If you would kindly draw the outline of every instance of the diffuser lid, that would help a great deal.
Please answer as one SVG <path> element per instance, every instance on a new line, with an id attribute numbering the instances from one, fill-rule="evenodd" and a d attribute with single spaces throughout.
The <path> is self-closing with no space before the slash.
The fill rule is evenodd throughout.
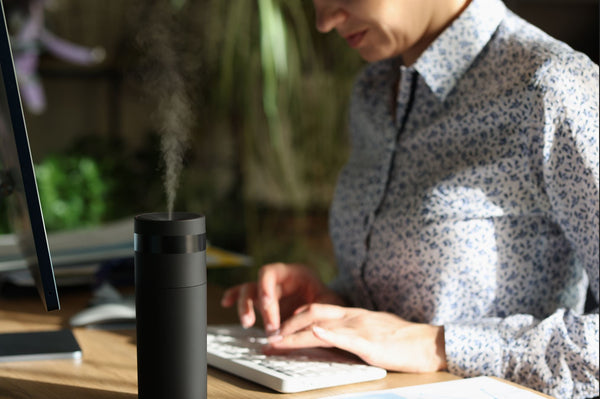
<path id="1" fill-rule="evenodd" d="M 135 217 L 134 230 L 135 234 L 147 235 L 147 234 L 163 236 L 174 236 L 197 235 L 206 233 L 205 220 L 205 216 L 187 212 L 176 212 L 170 213 L 165 212 L 163 213 L 152 213 L 142 214 Z"/>

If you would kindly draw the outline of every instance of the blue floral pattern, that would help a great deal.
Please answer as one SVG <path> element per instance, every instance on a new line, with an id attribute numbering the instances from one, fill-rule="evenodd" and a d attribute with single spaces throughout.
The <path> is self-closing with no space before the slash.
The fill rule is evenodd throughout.
<path id="1" fill-rule="evenodd" d="M 338 262 L 339 276 L 332 284 L 352 305 L 393 312 L 409 320 L 444 325 L 449 372 L 464 376 L 491 375 L 506 378 L 558 397 L 585 397 L 599 395 L 599 312 L 582 315 L 588 284 L 598 303 L 599 263 L 599 218 L 598 65 L 514 15 L 500 0 L 474 0 L 465 11 L 443 32 L 410 68 L 396 58 L 367 65 L 355 84 L 350 107 L 351 154 L 339 177 L 330 215 L 330 230 Z"/>

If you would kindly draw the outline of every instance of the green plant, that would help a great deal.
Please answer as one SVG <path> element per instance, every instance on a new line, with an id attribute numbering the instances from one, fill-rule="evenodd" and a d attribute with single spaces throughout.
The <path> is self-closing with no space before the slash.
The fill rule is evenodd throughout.
<path id="1" fill-rule="evenodd" d="M 41 205 L 44 215 L 46 226 L 48 231 L 73 228 L 97 224 L 104 220 L 106 209 L 106 197 L 109 191 L 111 183 L 106 176 L 102 176 L 100 169 L 94 159 L 83 157 L 59 156 L 55 155 L 47 158 L 35 168 Z"/>
<path id="2" fill-rule="evenodd" d="M 107 220 L 108 198 L 114 181 L 103 174 L 98 164 L 94 159 L 85 156 L 55 155 L 46 158 L 41 163 L 34 166 L 40 201 L 45 222 L 46 230 L 53 231 L 95 225 Z M 1 200 L 0 205 L 0 233 L 13 233 L 9 220 L 7 201 Z"/>
<path id="3" fill-rule="evenodd" d="M 333 182 L 346 156 L 347 143 L 345 134 L 347 101 L 352 78 L 363 63 L 357 56 L 346 49 L 340 41 L 314 33 L 311 2 L 277 0 L 235 1 L 225 2 L 213 0 L 208 2 L 208 8 L 214 21 L 207 27 L 211 35 L 204 57 L 208 59 L 208 66 L 218 65 L 215 75 L 219 84 L 217 94 L 218 113 L 232 116 L 232 128 L 240 131 L 242 168 L 245 193 L 249 200 L 277 207 L 300 210 L 327 206 L 332 194 Z M 214 29 L 217 22 L 222 29 Z"/>
<path id="4" fill-rule="evenodd" d="M 345 132 L 348 96 L 354 76 L 363 63 L 337 36 L 319 34 L 314 27 L 314 11 L 310 2 L 279 0 L 227 0 L 179 1 L 168 6 L 160 0 L 139 1 L 132 34 L 138 39 L 136 50 L 141 54 L 142 62 L 136 67 L 145 93 L 145 98 L 159 110 L 173 84 L 162 90 L 160 82 L 178 73 L 187 83 L 181 94 L 192 103 L 194 122 L 190 127 L 196 144 L 211 146 L 225 134 L 232 138 L 237 160 L 234 181 L 243 191 L 243 197 L 251 202 L 301 211 L 315 207 L 326 207 L 332 195 L 334 181 L 347 153 L 347 141 Z M 171 36 L 156 38 L 153 31 Z M 164 47 L 169 51 L 160 51 Z"/>

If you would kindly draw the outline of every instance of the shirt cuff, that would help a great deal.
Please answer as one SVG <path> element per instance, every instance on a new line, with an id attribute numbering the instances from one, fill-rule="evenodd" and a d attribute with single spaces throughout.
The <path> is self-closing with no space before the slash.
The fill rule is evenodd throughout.
<path id="1" fill-rule="evenodd" d="M 444 324 L 445 348 L 448 371 L 453 374 L 464 377 L 471 377 L 483 375 L 490 376 L 502 376 L 502 339 L 498 327 L 501 319 L 493 318 L 474 323 L 452 323 Z"/>

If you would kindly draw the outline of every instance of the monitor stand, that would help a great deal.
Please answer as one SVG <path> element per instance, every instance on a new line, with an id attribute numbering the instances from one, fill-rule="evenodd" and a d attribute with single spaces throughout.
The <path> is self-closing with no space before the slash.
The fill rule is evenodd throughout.
<path id="1" fill-rule="evenodd" d="M 80 359 L 82 356 L 82 352 L 71 330 L 65 329 L 61 330 L 28 332 L 6 333 L 0 334 L 0 362 L 24 361 L 29 360 L 71 359 Z"/>
<path id="2" fill-rule="evenodd" d="M 32 360 L 65 359 L 65 358 L 78 359 L 82 358 L 82 351 L 71 330 L 67 329 L 63 330 L 7 333 L 0 334 L 0 362 Z M 13 193 L 14 189 L 14 180 L 11 176 L 9 171 L 0 170 L 0 199 L 7 197 Z"/>

